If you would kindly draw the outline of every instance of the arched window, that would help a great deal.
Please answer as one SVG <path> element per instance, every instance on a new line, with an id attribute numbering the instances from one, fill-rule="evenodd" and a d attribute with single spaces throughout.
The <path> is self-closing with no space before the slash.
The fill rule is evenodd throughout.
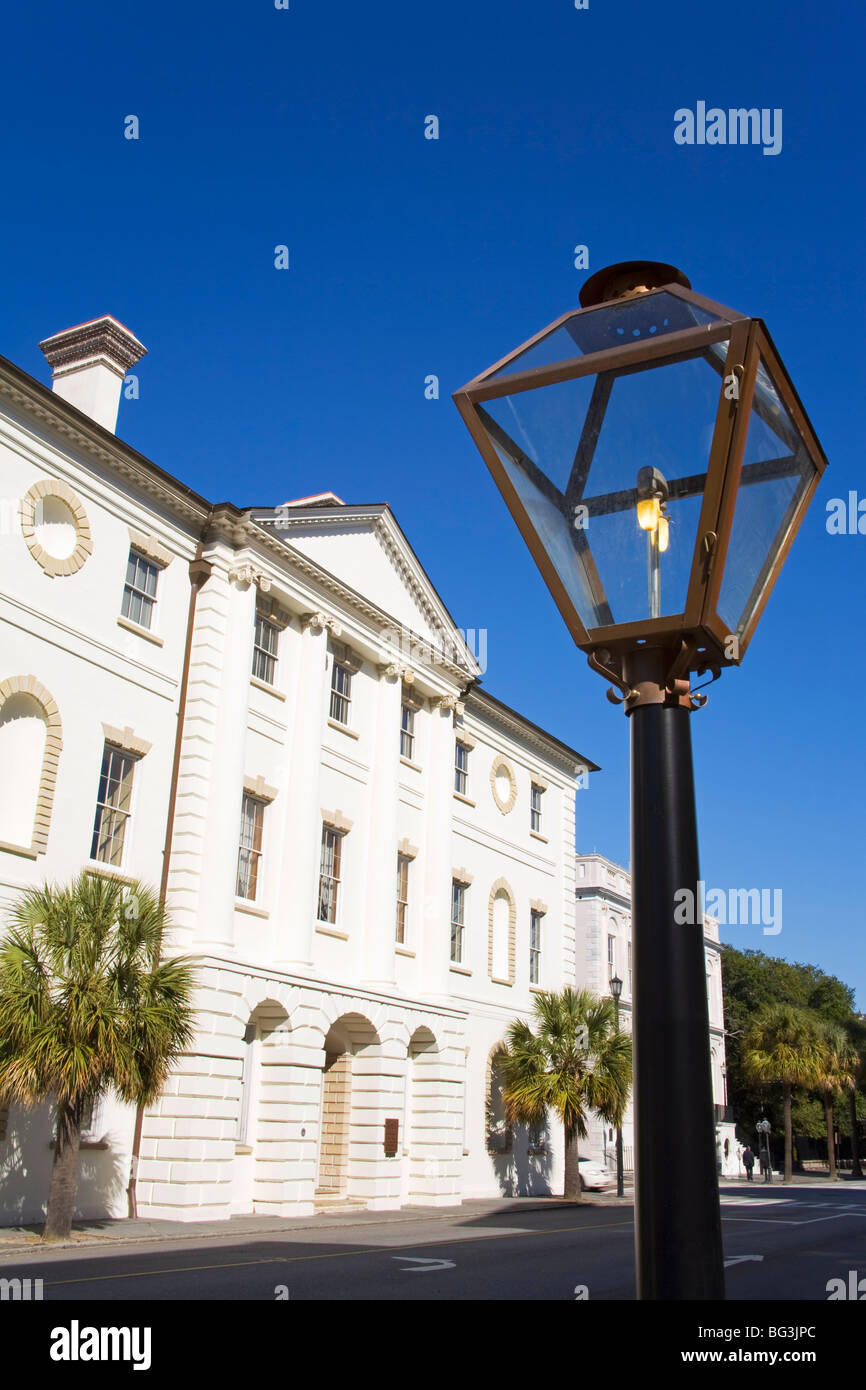
<path id="1" fill-rule="evenodd" d="M 32 676 L 19 676 L 0 681 L 0 765 L 3 769 L 6 792 L 0 800 L 0 845 L 33 856 L 46 851 L 57 768 L 62 741 L 59 711 L 50 693 Z"/>
<path id="2" fill-rule="evenodd" d="M 497 983 L 510 985 L 514 983 L 516 910 L 514 895 L 505 879 L 500 878 L 491 887 L 488 906 L 489 933 L 488 944 L 488 972 L 490 979 Z"/>

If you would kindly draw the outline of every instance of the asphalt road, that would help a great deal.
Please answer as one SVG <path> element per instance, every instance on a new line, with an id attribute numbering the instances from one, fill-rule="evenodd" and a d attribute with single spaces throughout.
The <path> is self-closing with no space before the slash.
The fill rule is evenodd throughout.
<path id="1" fill-rule="evenodd" d="M 475 1216 L 453 1211 L 409 1222 L 386 1222 L 238 1238 L 225 1236 L 86 1250 L 4 1254 L 0 1260 L 0 1277 L 43 1278 L 45 1301 L 274 1300 L 280 1296 L 293 1300 L 574 1300 L 581 1284 L 590 1300 L 634 1299 L 632 1206 L 587 1205 L 580 1207 L 552 1204 L 546 1208 Z M 842 1183 L 835 1188 L 728 1188 L 721 1193 L 728 1299 L 827 1301 L 830 1278 L 866 1277 L 866 1192 Z"/>

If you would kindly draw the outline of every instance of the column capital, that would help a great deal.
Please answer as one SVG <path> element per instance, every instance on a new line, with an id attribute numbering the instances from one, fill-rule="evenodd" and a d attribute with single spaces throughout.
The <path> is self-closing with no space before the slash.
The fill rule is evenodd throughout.
<path id="1" fill-rule="evenodd" d="M 230 568 L 228 576 L 229 582 L 239 585 L 248 585 L 253 584 L 263 592 L 268 592 L 271 586 L 271 580 L 250 563 L 247 562 Z"/>
<path id="2" fill-rule="evenodd" d="M 338 621 L 323 612 L 319 611 L 306 614 L 301 618 L 301 626 L 303 631 L 309 630 L 315 633 L 329 631 L 335 638 L 341 635 L 342 629 Z"/>

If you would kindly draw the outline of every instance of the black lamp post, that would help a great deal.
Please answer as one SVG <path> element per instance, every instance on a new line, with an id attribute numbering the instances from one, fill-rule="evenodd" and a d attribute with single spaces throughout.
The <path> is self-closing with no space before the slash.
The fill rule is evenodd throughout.
<path id="1" fill-rule="evenodd" d="M 655 262 L 631 262 L 596 272 L 582 288 L 580 310 L 567 313 L 456 392 L 455 401 L 573 637 L 594 670 L 610 681 L 609 698 L 624 705 L 631 723 L 633 1000 L 637 1297 L 645 1299 L 720 1299 L 724 1292 L 697 835 L 689 715 L 707 701 L 689 679 L 740 663 L 827 462 L 764 323 L 695 294 L 681 271 Z M 687 1163 L 671 1164 L 670 1147 L 678 1139 L 686 1145 Z"/>
<path id="2" fill-rule="evenodd" d="M 624 1194 L 623 1155 L 622 1128 L 621 1123 L 617 1124 L 616 1139 L 617 1189 L 617 1196 L 621 1198 Z M 615 975 L 610 979 L 609 986 L 615 1005 L 616 1029 L 618 1034 L 620 1030 L 620 1001 L 623 985 L 623 981 Z"/>

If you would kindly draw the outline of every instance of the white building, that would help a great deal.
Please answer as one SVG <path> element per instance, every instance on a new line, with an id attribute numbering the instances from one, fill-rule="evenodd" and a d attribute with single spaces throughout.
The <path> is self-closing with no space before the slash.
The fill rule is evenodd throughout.
<path id="1" fill-rule="evenodd" d="M 599 995 L 610 995 L 609 982 L 615 975 L 623 981 L 620 1005 L 621 1028 L 631 1030 L 632 998 L 631 885 L 629 871 L 596 853 L 576 856 L 576 915 L 575 920 L 577 983 Z M 721 960 L 718 924 L 710 915 L 703 918 L 713 1090 L 718 1161 L 723 1175 L 738 1176 L 738 1146 L 731 1108 L 727 1102 Z M 592 1124 L 586 1146 L 588 1155 L 615 1163 L 615 1132 L 596 1121 Z M 631 1169 L 633 1149 L 633 1117 L 631 1104 L 623 1123 L 624 1167 Z"/>
<path id="2" fill-rule="evenodd" d="M 508 1022 L 531 1009 L 534 989 L 556 989 L 575 979 L 575 789 L 588 760 L 479 689 L 480 668 L 386 505 L 346 506 L 330 493 L 265 511 L 208 502 L 114 436 L 122 380 L 145 350 L 123 326 L 105 317 L 57 335 L 41 345 L 54 370 L 53 391 L 0 358 L 0 502 L 3 506 L 0 677 L 0 907 L 29 885 L 66 880 L 82 869 L 163 886 L 176 927 L 171 949 L 198 958 L 198 1036 L 157 1103 L 144 1117 L 135 1161 L 135 1111 L 109 1098 L 91 1117 L 81 1158 L 79 1216 L 126 1215 L 130 1167 L 137 1171 L 138 1214 L 193 1220 L 249 1211 L 303 1216 L 318 1204 L 353 1200 L 373 1209 L 504 1193 L 561 1191 L 561 1134 L 511 1134 L 502 1122 L 494 1059 Z M 0 1222 L 38 1219 L 48 1190 L 52 1134 L 49 1108 L 28 1112 L 0 1110 Z"/>

